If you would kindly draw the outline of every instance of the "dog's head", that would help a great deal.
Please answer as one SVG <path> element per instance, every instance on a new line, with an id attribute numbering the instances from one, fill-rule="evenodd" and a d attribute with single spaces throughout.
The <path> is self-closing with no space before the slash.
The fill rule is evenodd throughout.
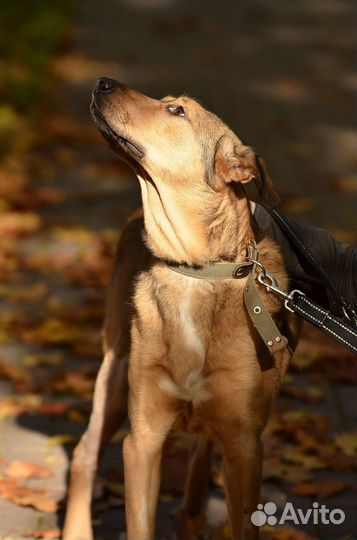
<path id="1" fill-rule="evenodd" d="M 206 110 L 196 101 L 185 96 L 177 98 L 169 96 L 159 100 L 153 99 L 112 79 L 104 78 L 98 80 L 93 91 L 91 111 L 95 123 L 117 153 L 132 166 L 136 172 L 145 172 L 153 181 L 173 186 L 177 189 L 187 186 L 221 191 L 255 180 L 259 194 L 264 201 L 270 204 L 277 203 L 277 197 L 263 162 L 250 147 L 246 146 L 218 117 Z"/>

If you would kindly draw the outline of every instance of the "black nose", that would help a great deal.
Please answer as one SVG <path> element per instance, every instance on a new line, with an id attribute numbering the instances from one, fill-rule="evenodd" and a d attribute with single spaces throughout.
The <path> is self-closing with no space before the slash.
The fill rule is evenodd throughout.
<path id="1" fill-rule="evenodd" d="M 118 88 L 119 84 L 118 82 L 112 79 L 104 77 L 105 78 L 99 78 L 96 83 L 95 87 L 95 91 L 101 93 L 109 93 L 113 92 L 116 88 Z"/>

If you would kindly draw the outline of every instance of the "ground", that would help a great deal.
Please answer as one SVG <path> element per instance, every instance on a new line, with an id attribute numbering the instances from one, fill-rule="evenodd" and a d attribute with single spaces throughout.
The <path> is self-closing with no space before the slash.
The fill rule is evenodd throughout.
<path id="1" fill-rule="evenodd" d="M 92 127 L 88 112 L 90 91 L 97 76 L 112 76 L 155 97 L 187 92 L 223 118 L 248 143 L 266 159 L 273 181 L 284 198 L 284 211 L 301 222 L 324 227 L 342 239 L 354 244 L 355 164 L 354 33 L 355 5 L 349 0 L 301 0 L 292 4 L 282 0 L 239 2 L 156 0 L 78 0 L 71 30 L 52 64 L 49 87 L 43 94 L 36 122 L 26 127 L 26 119 L 16 116 L 16 150 L 0 170 L 0 318 L 0 538 L 56 538 L 62 523 L 67 471 L 71 452 L 87 421 L 94 378 L 100 359 L 100 329 L 103 315 L 105 288 L 110 269 L 115 241 L 129 213 L 141 203 L 138 185 L 132 173 L 118 161 Z M 357 444 L 355 432 L 355 359 L 352 354 L 307 326 L 265 438 L 266 456 L 262 502 L 274 501 L 280 511 L 287 500 L 306 510 L 315 502 L 345 511 L 346 519 L 342 525 L 268 526 L 263 531 L 264 538 L 345 540 L 356 537 L 355 455 Z M 97 538 L 114 539 L 125 532 L 120 444 L 126 429 L 118 433 L 105 458 L 95 491 L 94 522 Z M 168 447 L 164 465 L 164 482 L 159 511 L 158 534 L 162 539 L 172 536 L 171 512 L 178 507 L 189 446 L 186 438 L 174 439 Z M 213 467 L 207 513 L 208 533 L 211 538 L 227 538 L 226 513 L 218 458 Z M 23 132 L 34 141 L 26 147 Z"/>

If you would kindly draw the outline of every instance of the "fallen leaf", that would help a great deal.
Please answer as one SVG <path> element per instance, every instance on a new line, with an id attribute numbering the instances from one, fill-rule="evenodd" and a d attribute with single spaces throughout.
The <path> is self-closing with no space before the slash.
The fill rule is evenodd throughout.
<path id="1" fill-rule="evenodd" d="M 12 205 L 17 207 L 24 208 L 31 206 L 33 203 L 34 188 L 29 177 L 24 175 L 14 173 L 8 170 L 2 169 L 0 171 L 0 198 L 3 198 Z"/>
<path id="2" fill-rule="evenodd" d="M 9 212 L 3 216 L 0 215 L 0 234 L 6 236 L 25 237 L 33 234 L 38 231 L 42 224 L 41 220 L 39 215 L 32 212 Z"/>
<path id="3" fill-rule="evenodd" d="M 351 471 L 357 469 L 357 459 L 355 455 L 347 455 L 343 453 L 338 453 L 331 455 L 321 455 L 321 459 L 325 464 L 327 469 L 331 470 L 340 471 Z"/>
<path id="4" fill-rule="evenodd" d="M 22 360 L 24 365 L 27 367 L 50 366 L 57 366 L 63 363 L 64 359 L 64 355 L 57 353 L 52 354 L 37 354 L 39 355 L 29 354 L 25 355 Z"/>
<path id="5" fill-rule="evenodd" d="M 37 411 L 41 403 L 41 398 L 38 396 L 28 394 L 30 395 L 18 396 L 11 396 L 4 399 L 0 401 L 0 419 L 12 418 L 24 413 Z"/>
<path id="6" fill-rule="evenodd" d="M 68 411 L 68 419 L 73 422 L 83 424 L 87 424 L 88 422 L 88 415 L 83 414 L 82 412 L 75 409 Z"/>
<path id="7" fill-rule="evenodd" d="M 61 377 L 53 379 L 50 383 L 51 389 L 57 392 L 66 393 L 72 393 L 86 397 L 91 397 L 94 389 L 96 375 L 98 370 L 97 367 L 89 366 L 91 367 L 75 371 L 69 371 Z"/>
<path id="8" fill-rule="evenodd" d="M 277 480 L 294 484 L 298 484 L 304 481 L 309 481 L 312 477 L 311 473 L 307 469 L 300 465 L 291 464 L 283 463 L 278 460 L 273 458 L 272 460 L 267 459 L 264 463 L 263 472 L 263 476 L 264 480 Z"/>
<path id="9" fill-rule="evenodd" d="M 50 448 L 56 446 L 63 446 L 69 444 L 73 444 L 77 442 L 79 438 L 73 435 L 65 434 L 67 435 L 56 435 L 49 438 L 47 443 Z"/>
<path id="10" fill-rule="evenodd" d="M 337 447 L 341 449 L 347 456 L 352 456 L 356 457 L 357 451 L 357 434 L 354 432 L 342 432 L 344 433 L 337 434 L 334 438 L 335 443 Z"/>
<path id="11" fill-rule="evenodd" d="M 30 373 L 22 367 L 6 363 L 0 361 L 0 378 L 10 380 L 18 391 L 31 391 L 33 388 L 32 379 Z"/>
<path id="12" fill-rule="evenodd" d="M 5 471 L 6 476 L 10 478 L 19 479 L 42 478 L 48 478 L 53 476 L 53 472 L 51 468 L 47 466 L 39 464 L 29 461 L 28 462 L 17 460 L 15 460 L 10 462 Z"/>
<path id="13" fill-rule="evenodd" d="M 48 402 L 40 404 L 37 410 L 40 414 L 47 415 L 55 415 L 53 416 L 59 415 L 61 416 L 65 414 L 68 414 L 72 406 L 68 403 L 56 402 Z"/>
<path id="14" fill-rule="evenodd" d="M 283 386 L 281 393 L 288 396 L 304 401 L 311 403 L 317 403 L 322 401 L 325 399 L 325 395 L 323 391 L 319 387 L 310 385 L 303 388 L 288 384 Z"/>
<path id="15" fill-rule="evenodd" d="M 8 479 L 0 479 L 0 497 L 1 497 L 21 506 L 30 506 L 42 512 L 49 513 L 54 513 L 57 509 L 57 502 L 49 497 L 49 494 L 47 490 L 43 490 L 26 487 L 25 485 L 21 484 L 14 478 Z"/>
<path id="16" fill-rule="evenodd" d="M 61 537 L 61 533 L 60 529 L 56 527 L 51 527 L 53 528 L 49 528 L 38 530 L 32 531 L 26 534 L 26 536 L 37 539 L 42 540 L 53 540 L 58 539 Z"/>
<path id="17" fill-rule="evenodd" d="M 68 324 L 58 319 L 50 318 L 45 321 L 42 325 L 34 329 L 25 331 L 21 336 L 25 341 L 30 343 L 53 344 L 70 344 L 81 339 L 82 333 L 79 328 L 75 328 L 72 324 Z"/>
<path id="18" fill-rule="evenodd" d="M 285 448 L 283 454 L 284 461 L 295 463 L 301 465 L 308 470 L 317 470 L 322 469 L 326 467 L 325 463 L 320 460 L 319 457 L 313 455 L 309 455 L 302 453 L 300 448 Z"/>
<path id="19" fill-rule="evenodd" d="M 338 480 L 322 480 L 324 481 L 306 483 L 298 485 L 292 488 L 292 492 L 297 495 L 308 497 L 316 497 L 319 499 L 321 499 L 329 497 L 345 491 L 350 491 L 356 488 L 353 484 Z"/>
<path id="20" fill-rule="evenodd" d="M 41 301 L 48 293 L 48 286 L 43 283 L 38 283 L 31 286 L 19 286 L 18 283 L 15 287 L 11 287 L 0 285 L 0 296 L 13 303 L 18 303 L 29 302 L 29 303 Z"/>

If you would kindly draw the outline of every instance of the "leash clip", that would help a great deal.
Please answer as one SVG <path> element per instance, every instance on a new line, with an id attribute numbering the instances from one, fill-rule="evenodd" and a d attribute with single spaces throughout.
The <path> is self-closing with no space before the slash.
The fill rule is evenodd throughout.
<path id="1" fill-rule="evenodd" d="M 306 296 L 302 291 L 295 289 L 288 293 L 287 293 L 279 288 L 277 281 L 273 276 L 265 272 L 265 270 L 259 273 L 256 279 L 259 283 L 265 287 L 267 292 L 273 292 L 281 297 L 285 300 L 284 304 L 286 309 L 292 312 L 295 312 L 289 305 L 294 299 L 294 295 L 298 294 L 301 296 Z M 266 279 L 268 279 L 269 283 L 266 282 Z"/>
<path id="2" fill-rule="evenodd" d="M 263 271 L 259 272 L 259 273 L 256 279 L 259 283 L 265 287 L 267 292 L 273 292 L 284 298 L 286 300 L 290 300 L 291 298 L 291 294 L 289 294 L 280 289 L 278 285 L 277 280 L 271 275 L 267 273 L 266 274 L 265 268 Z M 266 281 L 267 279 L 269 282 L 268 284 Z"/>

